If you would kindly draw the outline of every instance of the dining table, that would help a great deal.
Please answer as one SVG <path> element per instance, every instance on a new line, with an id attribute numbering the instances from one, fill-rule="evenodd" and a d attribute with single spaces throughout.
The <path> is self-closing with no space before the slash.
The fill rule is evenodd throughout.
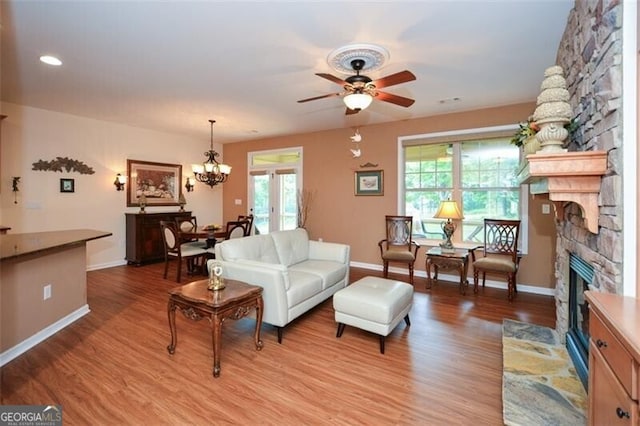
<path id="1" fill-rule="evenodd" d="M 189 231 L 184 231 L 180 232 L 181 238 L 184 242 L 188 241 L 192 241 L 195 239 L 205 239 L 206 243 L 206 248 L 212 248 L 215 246 L 217 239 L 224 239 L 226 236 L 226 231 L 221 228 L 211 228 L 206 226 Z"/>

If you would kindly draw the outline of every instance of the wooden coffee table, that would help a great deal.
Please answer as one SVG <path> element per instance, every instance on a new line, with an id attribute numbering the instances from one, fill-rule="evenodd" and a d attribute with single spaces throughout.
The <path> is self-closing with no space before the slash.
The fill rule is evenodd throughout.
<path id="1" fill-rule="evenodd" d="M 226 318 L 237 320 L 247 316 L 255 307 L 256 313 L 256 324 L 254 338 L 256 350 L 260 351 L 264 345 L 260 338 L 263 309 L 262 288 L 239 281 L 226 279 L 226 288 L 216 291 L 211 291 L 207 289 L 209 279 L 205 279 L 178 286 L 169 291 L 168 317 L 171 334 L 171 342 L 167 349 L 170 354 L 174 354 L 177 344 L 177 333 L 175 321 L 175 309 L 181 310 L 185 317 L 191 320 L 198 321 L 204 318 L 209 318 L 212 326 L 213 360 L 213 376 L 218 377 L 221 371 L 220 364 L 221 340 L 222 324 Z"/>

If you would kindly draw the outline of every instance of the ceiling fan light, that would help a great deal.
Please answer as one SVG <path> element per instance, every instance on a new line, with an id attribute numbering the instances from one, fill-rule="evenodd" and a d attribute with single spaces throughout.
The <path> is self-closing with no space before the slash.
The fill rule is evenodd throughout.
<path id="1" fill-rule="evenodd" d="M 369 94 L 363 93 L 353 93 L 344 97 L 343 100 L 348 109 L 355 110 L 363 110 L 367 108 L 371 103 L 373 98 Z"/>

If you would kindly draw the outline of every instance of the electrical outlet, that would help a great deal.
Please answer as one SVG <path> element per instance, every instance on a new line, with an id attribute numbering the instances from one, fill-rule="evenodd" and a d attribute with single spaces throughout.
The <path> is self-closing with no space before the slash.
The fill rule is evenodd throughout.
<path id="1" fill-rule="evenodd" d="M 47 299 L 51 298 L 52 292 L 51 293 L 52 287 L 51 289 L 51 284 L 48 284 L 43 287 L 43 300 L 47 300 Z"/>
<path id="2" fill-rule="evenodd" d="M 542 214 L 550 214 L 550 205 L 545 203 L 546 204 L 542 204 Z"/>
<path id="3" fill-rule="evenodd" d="M 242 205 L 242 199 L 235 199 L 235 205 Z"/>

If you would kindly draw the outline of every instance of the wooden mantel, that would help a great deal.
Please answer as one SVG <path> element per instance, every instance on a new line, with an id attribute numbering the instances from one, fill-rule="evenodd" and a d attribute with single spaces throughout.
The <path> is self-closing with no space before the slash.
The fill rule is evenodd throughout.
<path id="1" fill-rule="evenodd" d="M 594 234 L 598 234 L 598 219 L 599 215 L 598 200 L 602 177 L 607 169 L 607 153 L 603 151 L 582 151 L 576 152 L 542 153 L 531 154 L 526 157 L 528 161 L 518 175 L 519 184 L 529 184 L 531 193 L 535 195 L 540 194 L 548 194 L 549 200 L 554 202 L 557 217 L 563 217 L 565 202 L 576 202 L 581 208 L 587 229 Z"/>

